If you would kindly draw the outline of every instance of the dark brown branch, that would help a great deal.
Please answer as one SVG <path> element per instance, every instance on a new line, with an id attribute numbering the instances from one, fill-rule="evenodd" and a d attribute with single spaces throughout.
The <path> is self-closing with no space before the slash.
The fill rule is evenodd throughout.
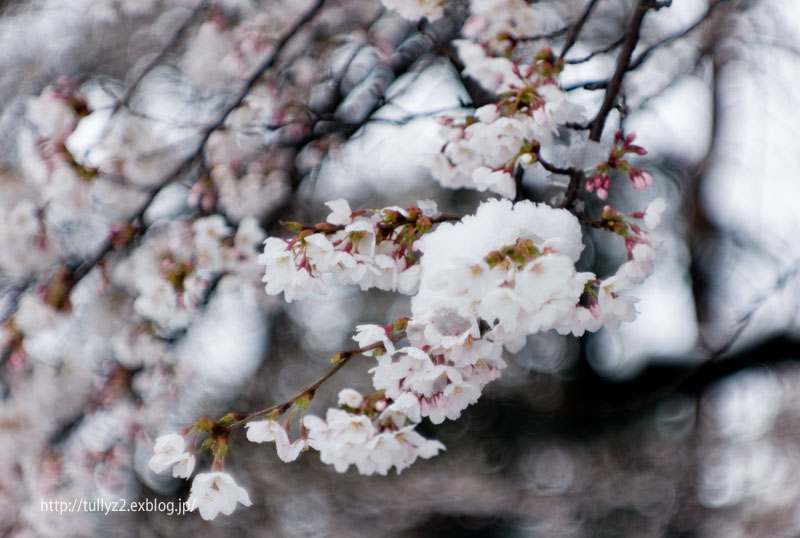
<path id="1" fill-rule="evenodd" d="M 524 171 L 523 166 L 517 165 L 514 172 L 515 192 L 514 202 L 522 201 L 523 197 L 523 187 Z"/>
<path id="2" fill-rule="evenodd" d="M 623 36 L 615 41 L 600 49 L 595 50 L 586 56 L 581 58 L 573 59 L 569 59 L 565 60 L 565 64 L 571 64 L 571 65 L 584 63 L 589 61 L 596 56 L 600 54 L 605 54 L 618 47 L 624 42 L 625 36 Z"/>
<path id="3" fill-rule="evenodd" d="M 554 165 L 543 159 L 538 151 L 536 153 L 537 161 L 548 171 L 554 174 L 572 176 L 577 170 L 573 168 L 562 168 Z"/>
<path id="4" fill-rule="evenodd" d="M 600 140 L 607 117 L 614 106 L 620 92 L 623 79 L 627 71 L 632 54 L 639 40 L 641 26 L 644 18 L 649 9 L 659 6 L 651 0 L 640 0 L 628 24 L 614 74 L 608 83 L 603 101 L 597 114 L 590 125 L 589 139 L 596 142 Z M 577 197 L 580 185 L 584 178 L 583 171 L 574 171 L 570 176 L 570 181 L 561 207 L 570 208 Z"/>
<path id="5" fill-rule="evenodd" d="M 559 59 L 563 59 L 575 43 L 583 27 L 588 20 L 589 17 L 598 0 L 590 0 L 590 1 L 579 20 L 577 22 L 573 27 L 563 47 L 559 56 Z"/>
<path id="6" fill-rule="evenodd" d="M 128 105 L 133 95 L 144 78 L 156 67 L 161 64 L 169 53 L 182 41 L 184 36 L 188 29 L 192 27 L 208 3 L 208 0 L 201 0 L 195 7 L 190 15 L 181 25 L 173 35 L 169 42 L 161 50 L 143 69 L 138 75 L 125 92 L 123 96 L 117 101 L 113 108 L 112 115 L 118 112 L 121 107 Z"/>
<path id="7" fill-rule="evenodd" d="M 547 33 L 540 34 L 531 36 L 524 36 L 509 38 L 514 42 L 523 42 L 528 41 L 547 40 L 552 39 L 560 36 L 570 31 L 574 27 L 571 25 L 569 25 L 554 31 Z"/>
<path id="8" fill-rule="evenodd" d="M 631 71 L 636 69 L 656 50 L 687 35 L 693 31 L 709 18 L 714 12 L 718 8 L 730 0 L 718 0 L 716 3 L 712 4 L 704 14 L 696 21 L 688 27 L 665 38 L 650 46 L 637 56 L 629 65 L 628 70 Z"/>
<path id="9" fill-rule="evenodd" d="M 201 155 L 210 136 L 223 125 L 229 115 L 240 106 L 267 70 L 273 66 L 289 41 L 317 14 L 324 4 L 326 0 L 318 0 L 284 35 L 276 44 L 273 52 L 248 79 L 244 87 L 232 102 L 223 110 L 215 121 L 204 129 L 201 137 L 194 150 L 173 168 L 157 185 L 149 194 L 147 198 L 136 213 L 127 220 L 126 226 L 135 226 L 139 234 L 143 229 L 141 223 L 145 214 L 161 191 L 185 173 L 196 161 Z M 69 270 L 62 283 L 58 295 L 53 302 L 54 307 L 61 308 L 65 305 L 70 293 L 79 282 L 111 252 L 115 249 L 115 245 L 110 236 L 93 256 L 76 267 Z"/>
<path id="10" fill-rule="evenodd" d="M 606 89 L 608 86 L 608 80 L 602 80 L 598 81 L 590 81 L 578 83 L 563 87 L 564 91 L 573 91 L 577 89 L 593 90 L 597 90 Z"/>
<path id="11" fill-rule="evenodd" d="M 376 342 L 374 344 L 337 353 L 339 359 L 331 369 L 311 384 L 299 390 L 294 396 L 283 402 L 258 411 L 240 415 L 238 419 L 226 428 L 230 430 L 241 426 L 253 420 L 266 417 L 273 412 L 284 413 L 298 400 L 304 396 L 312 398 L 319 387 L 332 377 L 342 368 L 355 357 L 369 351 L 384 347 L 383 342 Z M 405 337 L 406 333 L 403 329 L 389 338 L 394 343 L 396 343 Z"/>
<path id="12" fill-rule="evenodd" d="M 570 180 L 565 195 L 564 199 L 560 205 L 561 208 L 569 209 L 577 197 L 579 190 L 581 184 L 585 178 L 585 174 L 581 170 L 577 170 L 572 174 L 570 176 Z"/>
<path id="13" fill-rule="evenodd" d="M 704 15 L 700 17 L 697 21 L 685 29 L 661 40 L 648 48 L 631 61 L 627 68 L 627 72 L 633 71 L 642 65 L 653 51 L 661 47 L 689 34 L 709 18 L 712 13 L 722 4 L 731 0 L 720 0 L 711 6 Z M 607 88 L 612 80 L 607 79 L 605 80 L 599 80 L 582 82 L 563 87 L 564 91 L 572 91 L 578 89 L 595 90 Z M 596 55 L 606 52 L 613 49 L 626 39 L 627 35 L 603 49 L 593 52 L 585 58 L 574 60 L 567 60 L 566 63 L 581 63 L 587 61 Z"/>
<path id="14" fill-rule="evenodd" d="M 624 77 L 628 69 L 632 54 L 639 40 L 641 25 L 646 14 L 653 5 L 652 0 L 640 0 L 627 27 L 624 41 L 619 55 L 615 72 L 609 81 L 603 102 L 592 124 L 589 136 L 591 141 L 599 142 L 608 115 L 617 99 Z"/>

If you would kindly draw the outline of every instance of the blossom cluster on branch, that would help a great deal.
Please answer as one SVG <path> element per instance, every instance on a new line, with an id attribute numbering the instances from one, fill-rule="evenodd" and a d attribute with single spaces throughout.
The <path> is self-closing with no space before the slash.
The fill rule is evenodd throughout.
<path id="1" fill-rule="evenodd" d="M 251 442 L 274 442 L 279 459 L 291 462 L 308 449 L 318 450 L 321 460 L 343 473 L 353 464 L 361 474 L 385 474 L 393 467 L 398 473 L 418 459 L 432 457 L 446 447 L 415 432 L 415 428 L 425 417 L 435 424 L 458 418 L 466 407 L 476 402 L 487 384 L 502 374 L 504 352 L 519 352 L 530 335 L 549 330 L 578 336 L 636 318 L 635 297 L 622 294 L 652 274 L 654 250 L 647 230 L 634 221 L 644 220 L 648 229 L 656 226 L 664 204 L 660 198 L 644 210 L 626 215 L 606 205 L 599 220 L 589 223 L 623 238 L 629 256 L 614 275 L 603 278 L 578 268 L 583 245 L 581 223 L 573 211 L 540 203 L 502 199 L 482 202 L 473 216 L 442 219 L 433 203 L 413 207 L 353 211 L 346 200 L 331 201 L 327 221 L 310 227 L 295 222 L 283 223 L 293 234 L 290 238 L 269 237 L 259 261 L 265 266 L 266 293 L 283 294 L 287 303 L 327 289 L 328 284 L 357 284 L 364 290 L 374 287 L 412 295 L 411 316 L 386 325 L 359 325 L 354 338 L 360 348 L 336 354 L 332 371 L 288 401 L 260 412 L 227 415 L 218 421 L 202 419 L 186 433 L 207 434 L 205 445 L 214 455 L 214 467 L 221 467 L 231 430 L 244 424 Z M 587 132 L 568 128 L 588 121 L 583 111 L 557 83 L 565 62 L 547 48 L 534 53 L 518 49 L 510 31 L 475 14 L 463 28 L 466 39 L 455 42 L 466 76 L 472 77 L 497 99 L 479 108 L 462 123 L 445 117 L 447 143 L 431 162 L 431 173 L 444 187 L 489 190 L 510 199 L 518 196 L 519 174 L 536 166 L 540 176 L 565 175 L 573 182 L 586 176 L 585 189 L 606 200 L 610 169 L 627 173 L 637 190 L 650 185 L 653 176 L 622 158 L 626 153 L 645 154 L 644 148 L 631 144 L 635 135 L 618 132 L 609 147 L 589 139 Z M 306 413 L 317 387 L 359 353 L 376 358 L 370 372 L 375 393 L 363 394 L 350 388 L 341 390 L 337 408 L 329 409 L 323 418 Z M 438 3 L 384 2 L 408 18 L 438 17 L 442 6 Z M 292 440 L 290 423 L 299 411 L 299 434 Z M 184 475 L 182 453 L 174 456 L 176 475 Z M 165 470 L 158 452 L 151 461 L 152 470 Z M 206 478 L 194 484 L 192 492 L 205 488 Z"/>
<path id="2" fill-rule="evenodd" d="M 124 84 L 79 84 L 64 76 L 27 101 L 17 140 L 18 171 L 0 185 L 0 274 L 13 285 L 0 325 L 0 360 L 11 408 L 23 412 L 31 406 L 25 395 L 44 365 L 79 364 L 63 375 L 96 375 L 96 394 L 75 406 L 86 416 L 73 428 L 87 439 L 112 416 L 114 430 L 99 441 L 70 444 L 71 463 L 62 472 L 75 482 L 103 463 L 95 481 L 112 489 L 133 465 L 135 443 L 146 443 L 173 425 L 168 412 L 180 402 L 192 368 L 176 358 L 177 342 L 196 326 L 216 293 L 269 310 L 279 294 L 288 303 L 346 284 L 410 295 L 409 316 L 354 327 L 356 348 L 334 354 L 331 370 L 287 400 L 263 410 L 199 419 L 185 429 L 157 437 L 149 463 L 151 471 L 193 481 L 189 504 L 208 520 L 253 501 L 225 470 L 225 459 L 239 428 L 251 443 L 274 443 L 278 458 L 289 463 L 311 449 L 336 470 L 385 475 L 441 453 L 445 446 L 415 430 L 424 419 L 434 424 L 457 419 L 505 369 L 507 354 L 521 351 L 529 336 L 551 330 L 576 336 L 634 320 L 636 299 L 629 291 L 653 273 L 656 241 L 649 235 L 666 207 L 660 198 L 634 213 L 575 201 L 586 191 L 605 201 L 611 189 L 650 187 L 654 178 L 635 161 L 646 153 L 628 132 L 603 137 L 604 116 L 595 116 L 559 84 L 565 57 L 525 39 L 542 25 L 535 3 L 471 1 L 466 20 L 448 13 L 460 7 L 441 0 L 278 1 L 268 14 L 249 1 L 221 0 L 192 4 L 191 14 L 162 55 Z M 439 116 L 443 140 L 423 158 L 430 176 L 443 187 L 490 193 L 467 215 L 441 214 L 435 202 L 354 210 L 345 198 L 326 202 L 331 213 L 320 223 L 281 222 L 305 178 L 314 176 L 340 145 L 384 103 L 382 96 L 364 107 L 365 95 L 387 93 L 380 76 L 357 77 L 361 62 L 372 62 L 381 76 L 409 71 L 409 45 L 392 30 L 362 30 L 382 18 L 413 33 L 423 50 L 449 57 L 463 82 L 470 78 L 489 96 L 457 117 Z M 584 230 L 590 227 L 618 236 L 628 255 L 612 275 L 594 273 L 582 259 Z M 348 363 L 359 364 L 371 377 L 373 393 L 342 388 L 336 406 L 317 416 L 308 409 L 318 389 Z M 156 2 L 86 0 L 100 20 L 149 13 Z M 460 21 L 460 39 L 439 40 L 437 21 L 449 15 Z M 534 201 L 525 184 L 546 181 L 560 192 L 555 198 Z M 213 455 L 212 469 L 192 475 L 204 450 Z M 55 436 L 69 409 L 59 411 L 46 435 Z M 49 483 L 45 476 L 34 486 L 45 493 Z M 151 95 L 161 95 L 160 107 L 148 103 Z M 288 232 L 274 233 L 279 221 Z"/>

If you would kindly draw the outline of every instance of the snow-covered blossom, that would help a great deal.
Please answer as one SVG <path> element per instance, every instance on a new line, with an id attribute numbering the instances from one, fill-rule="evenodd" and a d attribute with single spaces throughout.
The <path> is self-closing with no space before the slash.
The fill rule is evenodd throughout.
<path id="1" fill-rule="evenodd" d="M 412 311 L 415 316 L 443 307 L 455 308 L 464 318 L 475 314 L 485 320 L 493 320 L 499 314 L 513 319 L 512 311 L 519 310 L 517 323 L 534 326 L 539 311 L 548 311 L 561 300 L 577 304 L 584 283 L 593 275 L 578 272 L 573 268 L 583 248 L 581 230 L 576 218 L 567 211 L 525 201 L 513 205 L 508 201 L 491 200 L 481 205 L 475 215 L 466 217 L 456 224 L 445 223 L 419 241 L 418 246 L 422 254 L 420 292 L 412 299 Z M 503 298 L 492 299 L 492 308 L 483 304 L 488 294 L 503 294 Z M 506 304 L 499 313 L 496 309 L 504 300 Z M 546 326 L 535 330 L 546 330 Z"/>
<path id="2" fill-rule="evenodd" d="M 230 475 L 222 472 L 198 473 L 193 480 L 190 495 L 186 501 L 191 511 L 198 509 L 202 518 L 206 520 L 214 519 L 219 513 L 230 515 L 239 503 L 245 506 L 251 506 L 252 503 L 246 490 L 238 485 Z"/>
<path id="3" fill-rule="evenodd" d="M 436 218 L 442 215 L 440 211 L 439 211 L 437 203 L 433 200 L 427 199 L 417 201 L 417 207 L 421 210 L 423 215 L 430 218 Z"/>
<path id="4" fill-rule="evenodd" d="M 484 386 L 499 375 L 505 364 L 501 357 L 503 346 L 514 353 L 523 346 L 527 335 L 551 329 L 579 334 L 633 319 L 635 298 L 617 294 L 647 277 L 652 269 L 652 248 L 643 240 L 635 244 L 630 259 L 613 279 L 598 283 L 592 273 L 577 271 L 575 265 L 583 248 L 580 227 L 575 217 L 567 211 L 529 202 L 512 203 L 504 200 L 492 200 L 481 205 L 475 215 L 466 217 L 456 224 L 445 223 L 417 243 L 422 254 L 420 291 L 412 300 L 412 316 L 407 325 L 407 336 L 413 345 L 395 350 L 393 346 L 386 346 L 386 353 L 377 355 L 377 365 L 372 369 L 374 389 L 383 391 L 391 403 L 380 415 L 400 427 L 426 416 L 435 423 L 458 418 L 462 410 L 478 400 Z M 358 343 L 377 343 L 387 338 L 384 327 L 359 326 Z M 589 309 L 580 304 L 588 292 Z"/>

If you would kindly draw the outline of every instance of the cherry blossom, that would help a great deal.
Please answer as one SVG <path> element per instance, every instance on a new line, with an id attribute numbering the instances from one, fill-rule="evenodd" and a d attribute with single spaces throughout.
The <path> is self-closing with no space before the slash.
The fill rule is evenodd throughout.
<path id="1" fill-rule="evenodd" d="M 202 518 L 206 520 L 214 519 L 218 514 L 229 515 L 235 510 L 237 503 L 247 507 L 253 505 L 246 490 L 237 484 L 229 474 L 222 472 L 198 473 L 193 480 L 190 495 L 187 501 L 190 510 L 198 510 Z"/>
<path id="2" fill-rule="evenodd" d="M 304 421 L 309 437 L 320 452 L 320 459 L 325 463 L 333 465 L 337 472 L 345 472 L 350 465 L 355 465 L 359 473 L 368 475 L 375 474 L 386 475 L 392 467 L 399 473 L 419 458 L 427 459 L 434 456 L 445 447 L 437 441 L 426 439 L 413 430 L 413 425 L 400 428 L 377 426 L 364 415 L 355 415 L 342 410 L 329 409 L 324 420 L 313 415 L 305 416 Z"/>
<path id="3" fill-rule="evenodd" d="M 148 465 L 150 469 L 157 473 L 161 473 L 173 466 L 173 475 L 176 477 L 188 478 L 190 476 L 195 464 L 194 456 L 185 451 L 185 439 L 181 435 L 174 433 L 170 433 L 161 436 L 157 439 L 153 448 L 154 455 L 150 459 Z"/>

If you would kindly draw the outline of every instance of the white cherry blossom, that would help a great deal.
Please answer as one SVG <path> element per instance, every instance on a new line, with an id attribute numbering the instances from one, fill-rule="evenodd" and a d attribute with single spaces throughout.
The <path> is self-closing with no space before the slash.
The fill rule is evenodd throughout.
<path id="1" fill-rule="evenodd" d="M 210 520 L 216 518 L 218 514 L 230 515 L 236 507 L 237 503 L 250 507 L 252 503 L 246 490 L 238 485 L 229 474 L 221 472 L 198 473 L 193 480 L 190 495 L 187 501 L 190 510 L 199 510 L 201 517 L 206 520 Z"/>

